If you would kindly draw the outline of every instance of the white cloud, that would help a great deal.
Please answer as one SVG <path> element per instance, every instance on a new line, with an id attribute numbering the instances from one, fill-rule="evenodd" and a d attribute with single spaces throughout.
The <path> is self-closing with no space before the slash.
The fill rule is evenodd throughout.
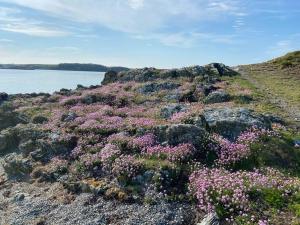
<path id="1" fill-rule="evenodd" d="M 32 36 L 47 37 L 56 37 L 65 36 L 69 34 L 69 33 L 65 31 L 57 30 L 53 28 L 46 27 L 32 23 L 25 23 L 27 24 L 21 23 L 6 23 L 8 24 L 4 24 L 0 25 L 0 30 L 18 33 L 24 34 Z"/>
<path id="2" fill-rule="evenodd" d="M 21 11 L 17 9 L 14 8 L 0 7 L 0 30 L 18 33 L 20 33 L 32 36 L 49 37 L 54 37 L 65 36 L 69 34 L 69 32 L 54 28 L 54 25 L 51 25 L 47 24 L 21 16 Z"/>
<path id="3" fill-rule="evenodd" d="M 153 32 L 165 28 L 171 27 L 175 24 L 181 28 L 185 29 L 192 24 L 200 21 L 215 20 L 221 17 L 241 13 L 239 7 L 238 0 L 150 0 L 100 0 L 48 0 L 0 0 L 0 2 L 4 2 L 13 3 L 21 6 L 43 11 L 49 15 L 68 19 L 74 21 L 93 23 L 115 30 L 132 33 L 142 33 Z"/>

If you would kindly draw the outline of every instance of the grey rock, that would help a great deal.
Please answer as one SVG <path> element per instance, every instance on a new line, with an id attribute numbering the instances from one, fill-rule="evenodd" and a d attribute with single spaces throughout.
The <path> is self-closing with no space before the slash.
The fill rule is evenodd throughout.
<path id="1" fill-rule="evenodd" d="M 212 63 L 205 66 L 205 68 L 210 72 L 208 73 L 212 73 L 220 76 L 233 76 L 239 74 L 231 68 L 221 63 Z"/>
<path id="2" fill-rule="evenodd" d="M 183 105 L 179 104 L 170 104 L 172 105 L 168 105 L 162 108 L 160 113 L 161 117 L 162 117 L 166 119 L 172 118 L 171 117 L 172 115 L 179 112 L 184 112 L 188 109 Z"/>
<path id="3" fill-rule="evenodd" d="M 219 103 L 226 102 L 230 100 L 230 95 L 224 91 L 213 91 L 215 92 L 211 92 L 204 100 L 205 103 L 208 104 Z"/>
<path id="4" fill-rule="evenodd" d="M 28 124 L 27 125 L 21 124 L 18 125 L 12 128 L 8 128 L 0 132 L 0 143 L 2 143 L 2 145 L 0 145 L 0 156 L 3 155 L 20 150 L 19 148 L 20 144 L 22 149 L 23 146 L 25 151 L 29 150 L 27 149 L 25 145 L 27 144 L 22 145 L 21 144 L 26 142 L 30 140 L 34 141 L 41 138 L 45 137 L 45 135 L 37 126 Z"/>
<path id="5" fill-rule="evenodd" d="M 218 225 L 220 224 L 219 219 L 219 218 L 216 213 L 209 213 L 211 214 L 207 214 L 201 222 L 201 223 L 196 224 L 198 225 Z"/>
<path id="6" fill-rule="evenodd" d="M 63 122 L 70 122 L 75 120 L 78 116 L 77 117 L 76 113 L 72 112 L 70 112 L 67 114 L 62 115 L 61 120 Z"/>
<path id="7" fill-rule="evenodd" d="M 208 138 L 208 134 L 205 130 L 194 125 L 186 124 L 178 124 L 174 125 L 170 125 L 166 131 L 166 141 L 171 145 L 175 145 L 173 146 L 183 143 L 190 143 L 194 145 L 197 149 L 202 149 L 204 144 L 207 143 Z"/>
<path id="8" fill-rule="evenodd" d="M 230 68 L 223 64 L 215 63 L 214 64 L 210 64 L 206 66 L 194 66 L 177 69 L 163 70 L 152 68 L 133 69 L 126 71 L 122 71 L 118 73 L 114 73 L 110 72 L 106 73 L 102 84 L 106 84 L 118 81 L 119 82 L 125 82 L 130 81 L 143 82 L 152 81 L 156 79 L 167 79 L 178 78 L 183 77 L 193 79 L 197 77 L 200 77 L 209 81 L 213 81 L 217 77 L 222 76 L 233 75 L 238 74 Z"/>
<path id="9" fill-rule="evenodd" d="M 19 202 L 24 200 L 25 199 L 25 195 L 22 193 L 18 193 L 14 196 L 13 201 L 15 202 Z"/>
<path id="10" fill-rule="evenodd" d="M 163 83 L 153 83 L 147 84 L 138 89 L 139 92 L 143 94 L 148 94 L 153 92 L 157 92 L 163 90 L 171 90 L 179 87 L 181 85 L 174 83 L 169 82 L 165 82 Z"/>
<path id="11" fill-rule="evenodd" d="M 29 176 L 29 175 L 32 170 L 32 165 L 29 159 L 23 158 L 22 156 L 15 153 L 12 153 L 4 157 L 4 161 L 3 166 L 4 170 L 8 177 L 8 178 L 15 179 L 23 179 Z"/>
<path id="12" fill-rule="evenodd" d="M 219 134 L 231 140 L 233 140 L 242 132 L 254 126 L 260 128 L 271 129 L 271 125 L 269 120 L 266 120 L 264 116 L 260 114 L 255 113 L 251 110 L 244 108 L 230 108 L 224 107 L 226 108 L 222 108 L 205 110 L 203 114 L 203 118 L 206 124 L 207 128 L 211 131 Z"/>
<path id="13" fill-rule="evenodd" d="M 20 113 L 14 111 L 13 107 L 8 104 L 2 104 L 0 107 L 0 131 L 7 128 L 15 126 L 20 123 L 28 123 L 29 121 L 29 119 L 25 116 Z"/>

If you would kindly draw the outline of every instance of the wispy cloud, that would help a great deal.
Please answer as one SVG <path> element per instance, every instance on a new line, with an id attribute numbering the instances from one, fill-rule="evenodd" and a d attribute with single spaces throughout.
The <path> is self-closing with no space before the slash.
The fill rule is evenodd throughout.
<path id="1" fill-rule="evenodd" d="M 182 28 L 188 28 L 189 24 L 201 21 L 217 20 L 225 16 L 241 14 L 241 10 L 239 6 L 239 0 L 153 0 L 149 1 L 141 0 L 100 0 L 72 1 L 72 5 L 69 1 L 51 0 L 45 0 L 41 1 L 35 0 L 0 0 L 0 2 L 5 2 L 14 3 L 21 6 L 43 11 L 49 15 L 68 19 L 74 21 L 94 23 L 114 30 L 132 33 L 140 33 L 153 32 L 160 29 L 169 27 L 175 23 Z"/>
<path id="2" fill-rule="evenodd" d="M 21 11 L 19 9 L 3 7 L 0 7 L 0 30 L 12 32 L 19 33 L 32 36 L 49 37 L 56 37 L 65 36 L 69 34 L 69 32 L 54 27 L 54 25 L 48 24 L 35 20 L 26 18 L 21 15 Z"/>

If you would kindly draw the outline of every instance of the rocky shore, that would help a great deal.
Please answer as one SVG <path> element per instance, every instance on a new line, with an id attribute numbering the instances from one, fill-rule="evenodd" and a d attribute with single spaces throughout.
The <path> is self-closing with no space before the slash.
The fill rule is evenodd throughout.
<path id="1" fill-rule="evenodd" d="M 108 71 L 101 85 L 89 87 L 78 86 L 75 90 L 62 89 L 52 95 L 44 94 L 8 95 L 0 93 L 0 220 L 0 224 L 90 224 L 154 224 L 193 225 L 198 224 L 298 224 L 299 196 L 300 153 L 293 141 L 297 135 L 282 118 L 259 111 L 252 107 L 255 103 L 255 96 L 248 90 L 233 83 L 240 75 L 229 67 L 218 63 L 203 66 L 195 66 L 178 69 L 166 70 L 151 68 L 135 69 L 118 72 Z"/>

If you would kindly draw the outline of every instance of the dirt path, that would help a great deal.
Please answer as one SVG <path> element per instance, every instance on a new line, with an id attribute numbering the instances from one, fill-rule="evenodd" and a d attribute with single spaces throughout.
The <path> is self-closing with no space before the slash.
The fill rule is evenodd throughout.
<path id="1" fill-rule="evenodd" d="M 282 109 L 283 113 L 287 118 L 294 125 L 299 129 L 300 129 L 300 109 L 299 107 L 290 105 L 283 97 L 275 93 L 269 88 L 263 84 L 258 81 L 245 70 L 244 68 L 240 67 L 236 67 L 235 70 L 239 72 L 243 78 L 247 80 L 252 84 L 259 90 L 266 95 L 265 98 L 272 104 L 278 106 Z"/>

